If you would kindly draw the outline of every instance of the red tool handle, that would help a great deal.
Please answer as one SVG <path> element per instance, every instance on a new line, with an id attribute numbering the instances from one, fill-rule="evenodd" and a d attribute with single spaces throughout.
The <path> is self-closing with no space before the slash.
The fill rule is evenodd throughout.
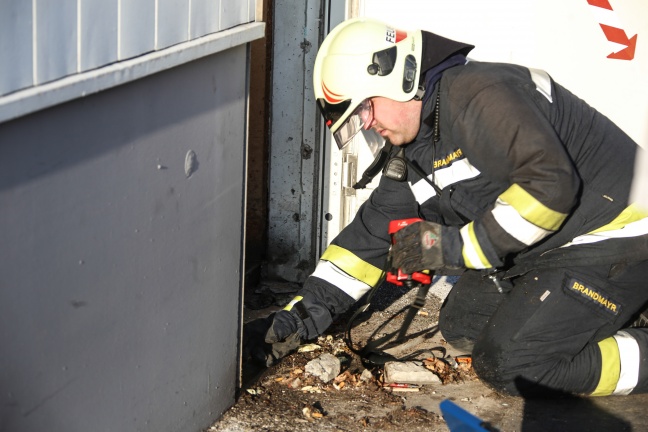
<path id="1" fill-rule="evenodd" d="M 423 221 L 423 219 L 419 218 L 410 218 L 408 219 L 393 220 L 389 222 L 388 233 L 391 235 L 395 233 L 401 229 L 411 224 Z"/>

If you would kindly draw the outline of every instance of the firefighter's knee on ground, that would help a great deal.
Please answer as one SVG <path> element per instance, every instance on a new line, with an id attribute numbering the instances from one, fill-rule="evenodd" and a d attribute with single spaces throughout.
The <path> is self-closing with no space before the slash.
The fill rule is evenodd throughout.
<path id="1" fill-rule="evenodd" d="M 472 362 L 474 370 L 481 381 L 498 392 L 510 395 L 519 395 L 517 384 L 517 374 L 508 360 L 512 355 L 490 341 L 478 341 L 474 346 L 472 354 Z"/>
<path id="2" fill-rule="evenodd" d="M 448 312 L 448 308 L 442 308 L 440 312 L 438 327 L 441 334 L 447 343 L 451 345 L 454 348 L 461 351 L 465 354 L 470 354 L 473 349 L 474 341 L 463 332 L 463 321 L 455 318 L 458 314 Z"/>
<path id="3" fill-rule="evenodd" d="M 502 394 L 527 398 L 541 398 L 555 396 L 562 396 L 567 394 L 533 377 L 545 376 L 547 366 L 522 364 L 520 360 L 520 352 L 513 350 L 504 349 L 493 340 L 481 339 L 475 343 L 473 351 L 472 362 L 474 370 L 481 381 L 489 387 Z"/>

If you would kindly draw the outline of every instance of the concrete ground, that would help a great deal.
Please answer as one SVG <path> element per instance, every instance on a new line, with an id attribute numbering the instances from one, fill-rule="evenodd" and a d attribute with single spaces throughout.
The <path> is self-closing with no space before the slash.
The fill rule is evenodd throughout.
<path id="1" fill-rule="evenodd" d="M 300 386 L 285 385 L 287 377 L 292 380 L 308 360 L 328 350 L 339 356 L 344 323 L 333 328 L 326 343 L 322 343 L 322 352 L 292 355 L 248 381 L 236 403 L 209 431 L 272 431 L 277 430 L 301 432 L 306 428 L 310 430 L 360 431 L 369 430 L 410 430 L 449 431 L 440 411 L 440 402 L 450 400 L 487 423 L 496 431 L 648 431 L 648 418 L 643 407 L 648 406 L 648 395 L 590 398 L 569 398 L 530 400 L 497 394 L 475 378 L 468 378 L 455 383 L 421 385 L 416 391 L 386 393 L 383 386 L 357 383 L 343 389 L 300 374 Z M 355 326 L 353 332 L 359 341 L 368 339 L 381 324 L 409 305 L 415 296 L 415 290 L 396 292 L 392 289 L 379 291 L 372 303 L 370 316 Z M 434 328 L 439 306 L 456 280 L 452 277 L 435 278 L 422 314 L 414 320 L 411 332 L 423 334 L 426 328 Z M 274 305 L 255 304 L 255 309 L 246 308 L 246 321 L 265 315 L 290 299 L 298 287 L 279 284 L 268 289 L 268 285 L 256 291 L 273 299 Z M 457 352 L 447 345 L 438 332 L 431 332 L 410 340 L 410 345 L 419 348 L 444 346 L 451 358 L 463 353 Z M 326 415 L 315 420 L 310 415 L 310 408 L 318 406 Z M 363 369 L 353 357 L 348 370 L 360 373 Z M 407 343 L 395 349 L 406 349 Z M 260 300 L 250 296 L 249 302 Z M 305 383 L 311 391 L 303 391 Z M 309 417 L 303 418 L 307 408 Z"/>

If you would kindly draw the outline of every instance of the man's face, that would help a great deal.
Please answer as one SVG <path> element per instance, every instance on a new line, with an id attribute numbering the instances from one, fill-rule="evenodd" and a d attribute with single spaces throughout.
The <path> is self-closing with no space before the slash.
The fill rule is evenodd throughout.
<path id="1" fill-rule="evenodd" d="M 409 143 L 414 140 L 420 128 L 420 121 L 422 101 L 411 100 L 407 102 L 399 102 L 383 97 L 374 97 L 370 99 L 372 104 L 371 116 L 365 124 L 365 129 L 373 128 L 379 134 L 390 141 L 394 145 L 399 146 Z"/>

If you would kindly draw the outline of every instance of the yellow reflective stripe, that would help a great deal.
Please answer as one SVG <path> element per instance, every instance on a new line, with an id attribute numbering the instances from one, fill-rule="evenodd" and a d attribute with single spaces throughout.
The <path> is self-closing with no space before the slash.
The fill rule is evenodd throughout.
<path id="1" fill-rule="evenodd" d="M 517 184 L 513 184 L 498 197 L 502 200 L 507 203 L 515 209 L 523 218 L 537 226 L 550 231 L 556 231 L 561 225 L 568 215 L 553 210 L 547 207 L 536 199 L 530 194 Z"/>
<path id="2" fill-rule="evenodd" d="M 383 271 L 361 259 L 349 251 L 341 247 L 334 245 L 330 245 L 325 251 L 321 258 L 323 260 L 329 261 L 342 270 L 353 277 L 371 286 L 375 286 L 381 278 Z"/>
<path id="3" fill-rule="evenodd" d="M 591 395 L 594 396 L 604 396 L 612 394 L 615 390 L 620 376 L 621 368 L 620 355 L 618 345 L 614 337 L 609 337 L 599 342 L 598 344 L 601 355 L 601 373 L 598 385 Z"/>
<path id="4" fill-rule="evenodd" d="M 295 304 L 303 299 L 303 297 L 301 296 L 295 296 L 284 308 L 284 310 L 289 311 L 292 309 Z"/>
<path id="5" fill-rule="evenodd" d="M 491 268 L 492 266 L 486 257 L 479 243 L 474 230 L 474 222 L 470 222 L 470 223 L 461 228 L 460 231 L 464 244 L 462 250 L 462 257 L 467 268 L 478 269 Z"/>
<path id="6" fill-rule="evenodd" d="M 648 212 L 642 209 L 635 204 L 631 204 L 618 215 L 614 220 L 607 224 L 587 234 L 591 234 L 601 232 L 610 231 L 623 228 L 630 223 L 635 222 L 648 217 Z"/>

